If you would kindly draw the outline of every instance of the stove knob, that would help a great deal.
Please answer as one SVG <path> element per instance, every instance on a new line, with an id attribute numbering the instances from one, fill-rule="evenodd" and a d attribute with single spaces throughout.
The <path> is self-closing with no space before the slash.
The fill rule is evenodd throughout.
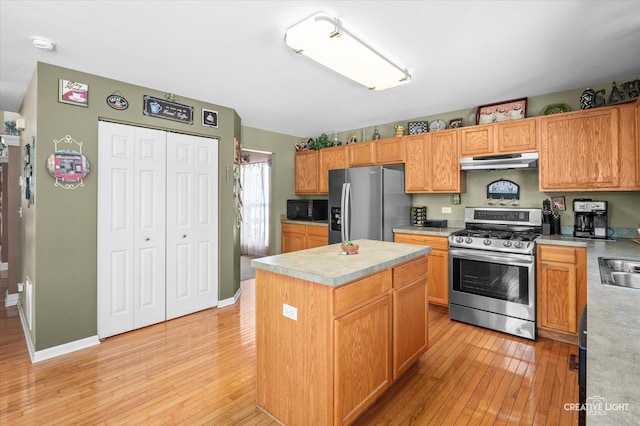
<path id="1" fill-rule="evenodd" d="M 514 243 L 514 247 L 519 249 L 523 247 L 523 243 L 521 241 L 517 241 Z"/>
<path id="2" fill-rule="evenodd" d="M 489 239 L 484 239 L 483 242 L 484 245 L 487 246 L 491 245 L 492 243 L 493 242 Z"/>
<path id="3" fill-rule="evenodd" d="M 503 243 L 504 247 L 510 247 L 512 244 L 512 242 L 508 240 Z"/>
<path id="4" fill-rule="evenodd" d="M 466 243 L 471 244 L 473 241 L 474 240 L 470 237 L 467 237 L 465 240 Z"/>
<path id="5" fill-rule="evenodd" d="M 457 236 L 455 239 L 456 243 L 462 243 L 464 240 L 465 239 L 461 236 Z"/>

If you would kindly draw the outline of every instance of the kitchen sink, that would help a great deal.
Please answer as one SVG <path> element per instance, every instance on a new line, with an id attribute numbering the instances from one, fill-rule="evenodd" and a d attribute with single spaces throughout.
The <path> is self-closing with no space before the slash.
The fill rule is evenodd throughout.
<path id="1" fill-rule="evenodd" d="M 604 258 L 600 257 L 598 259 L 601 278 L 601 282 L 605 284 L 637 289 L 640 289 L 640 260 L 609 258 Z"/>

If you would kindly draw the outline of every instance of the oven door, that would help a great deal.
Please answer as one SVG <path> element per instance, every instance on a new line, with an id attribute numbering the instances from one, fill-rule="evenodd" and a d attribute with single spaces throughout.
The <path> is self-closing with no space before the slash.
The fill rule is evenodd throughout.
<path id="1" fill-rule="evenodd" d="M 455 248 L 451 247 L 449 251 L 449 295 L 450 303 L 466 307 L 518 318 L 529 321 L 535 321 L 535 259 L 534 255 L 508 254 L 479 250 Z"/>

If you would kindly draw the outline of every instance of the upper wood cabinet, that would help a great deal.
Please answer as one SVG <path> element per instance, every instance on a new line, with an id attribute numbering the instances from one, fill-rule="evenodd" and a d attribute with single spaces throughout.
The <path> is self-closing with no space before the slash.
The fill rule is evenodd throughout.
<path id="1" fill-rule="evenodd" d="M 463 157 L 489 155 L 508 153 L 516 153 L 538 151 L 536 132 L 537 120 L 534 118 L 527 119 L 517 120 L 494 124 L 475 126 L 460 129 L 460 156 Z"/>
<path id="2" fill-rule="evenodd" d="M 342 169 L 348 167 L 348 153 L 347 146 L 335 146 L 337 147 L 326 148 L 319 150 L 319 179 L 318 192 L 322 194 L 328 193 L 328 171 L 334 169 Z"/>
<path id="3" fill-rule="evenodd" d="M 640 134 L 637 120 L 638 120 L 639 103 L 631 103 L 618 106 L 619 114 L 618 130 L 620 143 L 619 190 L 640 190 Z"/>
<path id="4" fill-rule="evenodd" d="M 619 110 L 616 106 L 582 111 L 551 115 L 539 118 L 540 134 L 539 187 L 541 191 L 619 189 L 620 142 L 619 137 Z"/>
<path id="5" fill-rule="evenodd" d="M 347 145 L 349 156 L 349 167 L 353 167 L 362 166 L 372 165 L 376 164 L 376 145 L 377 141 L 373 141 L 369 142 L 351 144 Z"/>
<path id="6" fill-rule="evenodd" d="M 376 149 L 376 164 L 396 164 L 404 162 L 404 143 L 403 145 L 404 138 L 400 137 L 393 137 L 395 138 L 382 139 L 374 142 Z"/>
<path id="7" fill-rule="evenodd" d="M 405 153 L 405 192 L 433 192 L 452 193 L 465 191 L 466 180 L 461 178 L 461 172 L 459 162 L 458 130 L 446 131 L 407 136 L 404 141 Z"/>
<path id="8" fill-rule="evenodd" d="M 307 151 L 300 151 L 295 153 L 295 184 L 294 182 L 295 193 L 299 194 L 312 193 L 318 193 L 319 186 L 318 183 L 319 172 L 318 151 L 314 150 Z"/>
<path id="9" fill-rule="evenodd" d="M 636 101 L 635 106 L 636 116 L 635 125 L 636 135 L 635 133 L 636 156 L 636 181 L 640 186 L 640 98 Z"/>

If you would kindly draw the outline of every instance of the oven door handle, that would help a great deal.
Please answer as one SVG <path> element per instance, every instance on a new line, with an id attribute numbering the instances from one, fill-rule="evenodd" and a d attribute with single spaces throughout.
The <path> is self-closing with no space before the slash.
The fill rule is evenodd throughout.
<path id="1" fill-rule="evenodd" d="M 509 256 L 502 256 L 494 254 L 483 253 L 482 255 L 478 255 L 465 250 L 460 250 L 450 249 L 449 253 L 451 257 L 456 257 L 465 260 L 490 261 L 508 265 L 521 266 L 531 266 L 535 263 L 533 259 L 519 259 Z"/>

